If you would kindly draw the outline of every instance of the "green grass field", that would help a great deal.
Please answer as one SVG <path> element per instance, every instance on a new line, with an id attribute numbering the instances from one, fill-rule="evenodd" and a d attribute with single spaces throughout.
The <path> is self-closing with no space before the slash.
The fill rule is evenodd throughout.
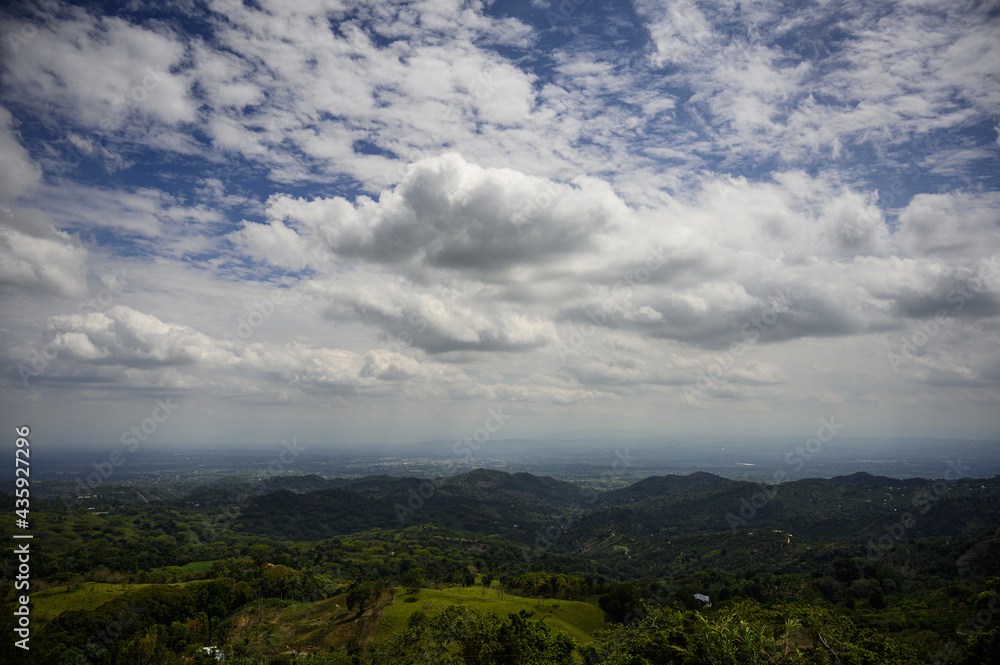
<path id="1" fill-rule="evenodd" d="M 152 585 L 150 584 L 127 584 L 91 582 L 67 586 L 57 586 L 31 594 L 33 619 L 40 621 L 50 620 L 63 612 L 75 610 L 91 610 L 125 593 Z M 176 585 L 190 584 L 192 582 L 183 582 Z"/>
<path id="2" fill-rule="evenodd" d="M 92 582 L 88 582 L 77 585 L 54 587 L 30 595 L 33 605 L 32 615 L 34 619 L 41 621 L 50 620 L 62 612 L 76 610 L 88 610 L 93 609 L 128 591 L 150 585 L 144 584 L 116 584 Z"/>
<path id="3" fill-rule="evenodd" d="M 411 614 L 419 610 L 429 615 L 438 614 L 453 605 L 462 605 L 481 612 L 492 612 L 502 616 L 524 610 L 532 611 L 552 629 L 561 630 L 580 642 L 591 642 L 596 631 L 606 628 L 603 611 L 595 605 L 586 602 L 547 599 L 542 600 L 505 594 L 502 600 L 497 588 L 469 587 L 451 587 L 443 589 L 422 589 L 414 597 L 398 588 L 392 604 L 387 607 L 375 632 L 376 642 L 404 629 Z M 292 603 L 280 609 L 276 608 L 268 623 L 273 640 L 298 646 L 325 649 L 339 642 L 330 632 L 339 625 L 353 623 L 354 613 L 346 610 L 343 596 L 313 603 Z M 50 620 L 62 612 L 77 610 L 91 610 L 121 595 L 150 584 L 115 584 L 88 582 L 68 587 L 54 587 L 32 594 L 32 617 L 41 622 Z"/>
<path id="4" fill-rule="evenodd" d="M 209 570 L 216 560 L 209 560 L 207 561 L 201 561 L 191 562 L 181 567 L 182 571 L 186 572 L 201 572 Z"/>
<path id="5" fill-rule="evenodd" d="M 524 610 L 531 610 L 551 628 L 561 630 L 580 642 L 591 642 L 596 631 L 606 628 L 603 611 L 593 604 L 577 601 L 527 598 L 505 594 L 502 600 L 496 588 L 484 589 L 478 586 L 468 587 L 449 587 L 441 590 L 421 589 L 416 597 L 416 602 L 406 602 L 410 596 L 402 588 L 398 589 L 393 604 L 386 608 L 375 635 L 376 642 L 403 630 L 410 615 L 419 609 L 429 615 L 438 613 L 453 605 L 463 605 L 470 609 L 485 612 L 492 612 L 502 616 Z"/>

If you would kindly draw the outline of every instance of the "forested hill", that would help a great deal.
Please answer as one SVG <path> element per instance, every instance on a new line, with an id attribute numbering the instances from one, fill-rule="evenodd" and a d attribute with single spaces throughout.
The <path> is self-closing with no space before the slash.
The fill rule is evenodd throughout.
<path id="1" fill-rule="evenodd" d="M 447 478 L 401 478 L 382 474 L 353 479 L 290 475 L 252 484 L 230 477 L 159 498 L 149 488 L 120 484 L 74 502 L 39 498 L 32 502 L 32 611 L 39 662 L 195 664 L 211 660 L 204 647 L 220 648 L 234 665 L 299 662 L 315 665 L 398 662 L 440 662 L 429 655 L 449 653 L 460 663 L 647 663 L 652 639 L 685 665 L 704 662 L 821 663 L 910 665 L 927 661 L 922 655 L 956 653 L 955 665 L 975 665 L 1000 651 L 1000 629 L 969 624 L 1000 597 L 1000 479 L 896 479 L 865 474 L 764 485 L 728 479 L 708 473 L 654 476 L 609 491 L 605 482 L 575 483 L 529 474 L 479 469 Z M 737 626 L 751 627 L 760 640 L 743 661 L 713 659 L 692 649 L 692 634 L 721 649 Z M 510 634 L 544 650 L 494 662 L 482 653 L 503 654 Z M 133 617 L 114 638 L 98 643 L 92 637 L 120 615 Z M 8 596 L 5 612 L 10 633 L 14 599 Z M 16 566 L 11 549 L 2 559 L 9 571 Z M 694 594 L 710 596 L 713 607 L 702 606 Z"/>
<path id="2" fill-rule="evenodd" d="M 560 543 L 600 540 L 612 532 L 618 537 L 671 535 L 740 530 L 780 530 L 794 536 L 820 541 L 877 539 L 893 523 L 902 520 L 905 537 L 959 535 L 978 532 L 996 523 L 1000 501 L 1000 479 L 895 479 L 862 473 L 828 479 L 804 479 L 772 486 L 732 480 L 704 472 L 650 477 L 623 488 L 603 492 L 546 477 L 481 469 L 444 479 L 369 477 L 349 482 L 338 488 L 295 494 L 285 490 L 257 497 L 243 512 L 235 528 L 278 537 L 301 539 L 321 538 L 365 528 L 429 524 L 481 534 L 503 534 L 516 540 L 533 541 L 535 531 L 557 523 L 565 534 Z"/>

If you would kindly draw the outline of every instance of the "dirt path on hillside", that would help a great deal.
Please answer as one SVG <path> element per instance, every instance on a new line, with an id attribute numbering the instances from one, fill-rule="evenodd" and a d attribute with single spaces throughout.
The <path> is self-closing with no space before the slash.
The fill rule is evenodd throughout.
<path id="1" fill-rule="evenodd" d="M 395 597 L 393 592 L 388 590 L 383 590 L 378 600 L 373 608 L 369 610 L 363 615 L 367 620 L 363 622 L 358 637 L 359 641 L 367 649 L 370 645 L 380 622 L 383 616 L 385 608 L 393 604 Z"/>

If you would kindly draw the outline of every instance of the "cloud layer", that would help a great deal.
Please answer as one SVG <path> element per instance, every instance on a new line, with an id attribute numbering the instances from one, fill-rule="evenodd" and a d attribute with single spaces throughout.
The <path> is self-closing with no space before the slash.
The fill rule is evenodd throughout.
<path id="1" fill-rule="evenodd" d="M 235 421 L 275 418 L 279 407 L 320 439 L 334 421 L 355 436 L 448 436 L 483 403 L 509 403 L 528 429 L 578 429 L 578 423 L 698 432 L 739 430 L 747 418 L 767 421 L 754 431 L 789 432 L 816 413 L 850 413 L 866 433 L 995 435 L 1000 375 L 995 355 L 1000 307 L 1000 139 L 992 114 L 1000 101 L 995 15 L 980 3 L 852 3 L 844 6 L 636 1 L 632 6 L 516 9 L 513 5 L 431 0 L 414 3 L 215 3 L 98 15 L 91 7 L 25 5 L 0 17 L 5 41 L 0 76 L 0 287 L 7 315 L 1 331 L 5 402 L 27 409 L 45 399 L 121 413 L 159 390 L 197 404 L 186 433 L 224 442 Z M 64 436 L 74 430 L 68 416 L 53 427 Z M 123 284 L 109 278 L 111 268 L 130 276 Z"/>

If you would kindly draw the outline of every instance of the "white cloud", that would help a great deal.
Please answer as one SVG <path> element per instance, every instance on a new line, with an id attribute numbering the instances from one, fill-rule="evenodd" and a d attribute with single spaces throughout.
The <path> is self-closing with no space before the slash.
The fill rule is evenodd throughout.
<path id="1" fill-rule="evenodd" d="M 9 285 L 31 290 L 41 290 L 67 296 L 75 296 L 83 293 L 84 280 L 84 268 L 87 252 L 83 247 L 75 246 L 68 235 L 52 231 L 50 237 L 40 237 L 21 232 L 4 224 L 0 224 L 0 281 L 0 285 Z"/>
<path id="2" fill-rule="evenodd" d="M 630 215 L 627 207 L 604 185 L 595 180 L 580 180 L 578 188 L 550 182 L 508 169 L 483 169 L 454 154 L 421 161 L 412 167 L 393 191 L 383 193 L 377 202 L 362 196 L 353 204 L 342 198 L 307 200 L 278 195 L 269 202 L 268 213 L 278 224 L 287 219 L 323 243 L 331 253 L 348 260 L 357 259 L 388 264 L 421 263 L 432 269 L 491 273 L 556 261 L 593 247 L 596 235 L 613 231 L 620 218 Z M 251 225 L 233 236 L 249 244 L 260 231 Z"/>
<path id="3" fill-rule="evenodd" d="M 0 195 L 0 282 L 18 316 L 4 335 L 4 357 L 20 363 L 47 342 L 60 353 L 33 385 L 46 395 L 98 395 L 111 404 L 130 391 L 166 390 L 189 395 L 210 410 L 236 404 L 317 404 L 345 409 L 349 420 L 391 421 L 390 411 L 405 404 L 449 423 L 476 399 L 508 403 L 535 417 L 667 420 L 730 413 L 786 423 L 811 408 L 908 409 L 942 390 L 941 404 L 994 404 L 999 377 L 986 331 L 1000 313 L 1000 282 L 975 272 L 999 253 L 994 110 L 1000 100 L 993 18 L 975 3 L 784 4 L 771 2 L 636 2 L 639 26 L 615 3 L 577 5 L 570 20 L 550 29 L 544 10 L 561 11 L 555 3 L 537 2 L 520 19 L 504 17 L 505 6 L 453 0 L 370 3 L 317 0 L 299 3 L 216 0 L 180 21 L 168 7 L 156 21 L 124 9 L 115 18 L 67 5 L 14 50 L 7 39 L 0 74 Z M 929 347 L 897 374 L 884 353 L 953 299 L 957 288 L 974 290 Z M 133 276 L 111 305 L 82 312 L 64 306 L 104 265 L 125 265 Z M 697 405 L 683 403 L 680 390 L 746 336 L 747 324 L 760 333 Z M 290 299 L 244 341 L 231 337 L 266 291 L 280 285 Z M 22 30 L 27 21 L 5 20 L 4 30 Z"/>
<path id="4" fill-rule="evenodd" d="M 309 346 L 296 342 L 281 344 L 243 340 L 229 333 L 225 338 L 212 337 L 184 324 L 170 322 L 123 305 L 113 305 L 103 311 L 49 316 L 45 336 L 36 346 L 46 348 L 52 359 L 33 380 L 37 383 L 101 383 L 112 379 L 136 386 L 168 385 L 174 389 L 208 390 L 215 395 L 250 391 L 258 395 L 280 395 L 290 391 L 320 392 L 331 390 L 343 395 L 366 389 L 376 394 L 394 389 L 409 390 L 412 385 L 447 384 L 464 380 L 464 373 L 453 367 L 387 348 L 373 348 L 361 355 L 344 349 Z M 33 345 L 21 343 L 7 346 L 4 353 L 9 361 L 32 368 Z"/>
<path id="5" fill-rule="evenodd" d="M 45 291 L 68 296 L 81 295 L 85 279 L 84 265 L 88 251 L 76 244 L 70 235 L 56 229 L 42 216 L 17 204 L 15 200 L 34 190 L 41 180 L 41 170 L 21 144 L 15 128 L 14 118 L 7 109 L 0 107 L 0 178 L 0 277 L 0 285 Z"/>
<path id="6" fill-rule="evenodd" d="M 249 224 L 231 236 L 259 258 L 288 268 L 308 264 L 328 275 L 313 281 L 310 288 L 333 320 L 360 322 L 430 352 L 525 350 L 559 344 L 559 325 L 597 319 L 598 326 L 718 349 L 738 340 L 741 327 L 765 311 L 781 313 L 764 338 L 767 344 L 802 337 L 853 335 L 901 327 L 896 317 L 943 283 L 927 283 L 927 271 L 936 265 L 920 247 L 920 214 L 941 216 L 941 211 L 921 212 L 926 206 L 920 198 L 900 215 L 900 228 L 894 235 L 873 200 L 875 196 L 799 172 L 780 173 L 769 184 L 725 177 L 706 177 L 699 189 L 659 210 L 634 211 L 605 186 L 583 179 L 573 188 L 503 169 L 482 169 L 453 154 L 416 163 L 396 188 L 374 200 L 272 198 L 268 207 L 269 225 Z M 957 229 L 941 223 L 941 237 L 982 238 L 994 228 L 992 199 L 979 200 L 979 217 L 952 209 L 949 214 Z M 524 200 L 545 202 L 524 218 Z M 925 283 L 923 296 L 912 289 L 915 283 Z M 304 252 L 319 241 L 325 250 Z M 915 260 L 899 261 L 898 252 Z"/>
<path id="7" fill-rule="evenodd" d="M 37 27 L 37 33 L 5 58 L 2 79 L 10 94 L 44 118 L 68 117 L 76 125 L 106 133 L 119 130 L 135 115 L 149 117 L 169 125 L 195 120 L 195 107 L 189 95 L 187 81 L 169 71 L 184 57 L 185 47 L 162 25 L 155 31 L 135 26 L 118 17 L 96 17 L 79 8 L 64 7 L 66 18 L 51 18 Z M 30 20 L 17 24 L 5 24 L 4 34 L 21 31 L 22 25 L 31 25 Z"/>
<path id="8" fill-rule="evenodd" d="M 970 259 L 992 255 L 1000 250 L 1000 193 L 992 192 L 981 194 L 956 192 L 947 194 L 917 194 L 899 214 L 899 229 L 895 237 L 901 248 L 909 255 L 933 257 L 940 256 Z"/>
<path id="9" fill-rule="evenodd" d="M 45 196 L 36 205 L 37 209 L 44 211 L 61 227 L 82 234 L 92 234 L 103 228 L 121 237 L 130 239 L 145 250 L 166 256 L 182 256 L 219 250 L 220 240 L 216 233 L 231 227 L 217 207 L 199 203 L 187 206 L 184 197 L 153 188 L 121 188 L 111 189 L 65 183 L 57 185 L 45 185 L 41 189 Z"/>
<path id="10" fill-rule="evenodd" d="M 0 201 L 8 202 L 21 196 L 31 190 L 41 179 L 41 169 L 30 157 L 18 139 L 16 132 L 16 121 L 12 115 L 7 109 L 0 106 L 0 153 L 5 157 L 0 163 Z"/>
<path id="11" fill-rule="evenodd" d="M 657 52 L 652 57 L 652 62 L 659 67 L 669 64 L 682 63 L 698 58 L 711 44 L 714 40 L 712 27 L 693 0 L 683 0 L 679 2 L 647 2 L 637 3 L 637 9 L 650 19 L 649 29 Z"/>

